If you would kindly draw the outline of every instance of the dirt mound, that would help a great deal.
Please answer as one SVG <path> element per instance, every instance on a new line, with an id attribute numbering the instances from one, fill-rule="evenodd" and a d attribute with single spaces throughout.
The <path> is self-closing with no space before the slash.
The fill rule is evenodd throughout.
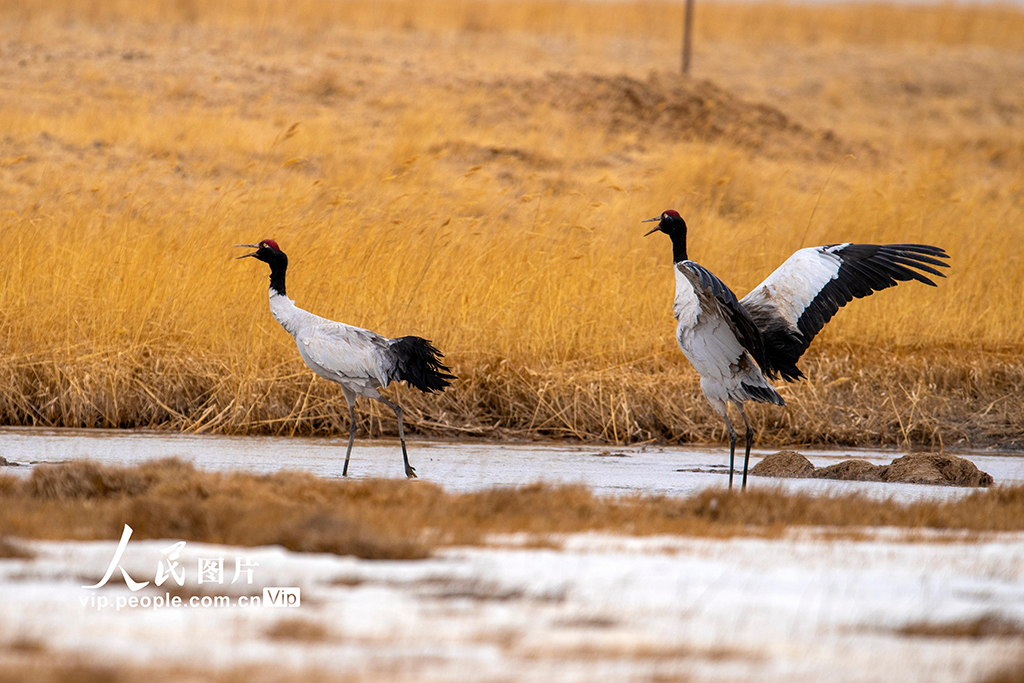
<path id="1" fill-rule="evenodd" d="M 497 160 L 512 161 L 518 161 L 534 168 L 548 169 L 557 167 L 558 163 L 551 158 L 538 153 L 529 151 L 514 147 L 506 147 L 490 145 L 480 145 L 462 140 L 455 140 L 434 145 L 428 149 L 431 154 L 443 154 L 463 162 L 483 165 Z"/>
<path id="2" fill-rule="evenodd" d="M 840 156 L 848 151 L 847 146 L 831 131 L 813 131 L 793 121 L 778 109 L 765 104 L 748 102 L 706 80 L 692 80 L 675 74 L 652 72 L 645 81 L 625 75 L 606 76 L 593 74 L 549 73 L 542 79 L 516 83 L 501 81 L 494 88 L 514 98 L 510 106 L 525 113 L 540 106 L 576 113 L 590 124 L 604 125 L 611 133 L 634 133 L 641 139 L 656 138 L 677 141 L 688 140 L 723 141 L 758 151 L 828 158 Z"/>
<path id="3" fill-rule="evenodd" d="M 749 471 L 751 475 L 777 477 L 829 479 L 851 481 L 870 481 L 975 487 L 987 487 L 994 483 L 992 476 L 979 470 L 971 461 L 957 456 L 934 454 L 912 454 L 894 460 L 888 465 L 874 465 L 867 461 L 859 459 L 851 459 L 824 468 L 816 468 L 801 454 L 788 450 L 766 456 Z"/>
<path id="4" fill-rule="evenodd" d="M 749 474 L 758 476 L 800 478 L 812 476 L 815 469 L 814 465 L 804 456 L 794 451 L 786 450 L 767 456 L 750 469 Z"/>
<path id="5" fill-rule="evenodd" d="M 867 461 L 858 459 L 852 459 L 822 468 L 815 468 L 811 476 L 815 478 L 834 479 L 852 481 L 885 481 L 883 475 L 888 466 L 880 466 L 874 465 Z"/>
<path id="6" fill-rule="evenodd" d="M 984 487 L 992 485 L 994 481 L 991 475 L 981 471 L 970 461 L 960 457 L 934 454 L 915 454 L 896 459 L 888 466 L 885 481 L 896 481 L 906 483 Z"/>

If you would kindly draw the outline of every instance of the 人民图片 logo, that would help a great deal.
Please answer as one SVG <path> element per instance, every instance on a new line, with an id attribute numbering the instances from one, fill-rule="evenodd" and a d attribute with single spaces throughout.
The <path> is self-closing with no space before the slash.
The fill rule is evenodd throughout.
<path id="1" fill-rule="evenodd" d="M 132 595 L 120 595 L 113 598 L 95 593 L 79 599 L 84 607 L 93 607 L 100 611 L 111 605 L 118 610 L 129 607 L 159 608 L 164 607 L 249 607 L 254 606 L 297 607 L 301 604 L 299 587 L 263 587 L 261 593 L 250 593 L 236 596 L 204 594 L 182 595 L 180 591 L 165 591 L 163 595 L 135 594 L 149 586 L 160 587 L 170 581 L 181 587 L 185 586 L 187 562 L 181 557 L 188 541 L 177 541 L 159 551 L 163 557 L 157 561 L 153 580 L 140 581 L 133 578 L 121 563 L 133 531 L 129 525 L 125 524 L 120 540 L 102 578 L 96 584 L 81 587 L 89 591 L 96 591 L 107 585 L 116 570 L 120 571 L 125 583 Z M 195 557 L 197 585 L 226 584 L 225 557 Z M 228 564 L 230 579 L 227 585 L 254 585 L 254 569 L 260 564 L 248 556 L 235 556 L 233 560 L 233 568 Z"/>
<path id="2" fill-rule="evenodd" d="M 120 562 L 133 532 L 132 528 L 125 523 L 120 541 L 102 579 L 92 586 L 83 586 L 84 589 L 95 590 L 107 584 L 115 569 L 119 569 L 127 586 L 133 593 L 149 585 L 150 581 L 138 582 L 132 579 Z M 160 551 L 167 557 L 157 564 L 154 582 L 157 587 L 162 586 L 170 577 L 180 586 L 184 586 L 184 568 L 177 562 L 187 542 L 179 541 Z M 224 584 L 224 558 L 200 558 L 198 560 L 198 584 L 213 583 Z M 253 584 L 253 569 L 259 565 L 247 557 L 242 562 L 236 555 L 234 575 L 230 584 L 236 583 L 244 571 L 247 584 Z"/>

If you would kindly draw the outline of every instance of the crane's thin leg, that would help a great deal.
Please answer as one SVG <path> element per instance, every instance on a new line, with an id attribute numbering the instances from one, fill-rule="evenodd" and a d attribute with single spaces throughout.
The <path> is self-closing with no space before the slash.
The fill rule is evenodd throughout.
<path id="1" fill-rule="evenodd" d="M 723 409 L 722 415 L 730 438 L 730 451 L 729 474 L 729 488 L 731 491 L 733 483 L 734 463 L 735 447 L 737 436 L 727 414 L 727 404 Z"/>
<path id="2" fill-rule="evenodd" d="M 355 397 L 350 397 L 345 391 L 345 397 L 349 408 L 350 416 L 350 427 L 349 438 L 343 470 L 343 477 L 347 476 L 347 471 L 357 429 L 357 424 L 356 415 L 354 407 Z"/>
<path id="3" fill-rule="evenodd" d="M 377 399 L 392 408 L 396 415 L 398 421 L 399 433 L 403 457 L 404 461 L 405 471 L 407 478 L 416 478 L 417 476 L 414 469 L 409 462 L 404 436 L 404 430 L 402 412 L 402 408 L 398 405 L 381 396 Z"/>
<path id="4" fill-rule="evenodd" d="M 746 427 L 745 440 L 745 452 L 744 465 L 741 489 L 745 490 L 747 479 L 747 474 L 750 454 L 750 450 L 753 438 L 753 431 L 743 408 L 742 403 L 736 403 Z"/>

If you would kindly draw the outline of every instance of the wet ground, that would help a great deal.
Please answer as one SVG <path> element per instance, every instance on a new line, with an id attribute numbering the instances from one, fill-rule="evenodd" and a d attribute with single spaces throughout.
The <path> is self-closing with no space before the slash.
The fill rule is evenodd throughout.
<path id="1" fill-rule="evenodd" d="M 117 540 L 90 542 L 16 542 L 34 557 L 0 559 L 0 680 L 5 662 L 42 654 L 49 660 L 225 673 L 247 667 L 293 680 L 596 681 L 872 681 L 973 682 L 1020 664 L 1024 631 L 1024 535 L 866 529 L 855 539 L 834 539 L 827 529 L 808 528 L 775 539 L 747 538 L 626 537 L 591 534 L 546 537 L 541 544 L 523 536 L 493 537 L 488 547 L 439 549 L 430 560 L 374 561 L 266 547 L 246 549 L 189 542 L 179 549 L 180 587 L 172 573 L 158 589 L 156 567 L 166 564 L 175 540 L 129 541 L 118 563 L 145 587 L 133 593 L 117 578 L 95 591 L 117 548 Z M 422 478 L 461 491 L 534 482 L 583 483 L 604 494 L 685 494 L 726 483 L 727 449 L 430 442 L 412 441 L 409 453 Z M 27 477 L 35 464 L 90 459 L 114 465 L 176 455 L 203 469 L 303 470 L 340 478 L 346 441 L 326 438 L 236 437 L 88 430 L 0 429 L 0 456 L 19 464 L 0 471 Z M 816 492 L 855 490 L 903 499 L 959 496 L 975 489 L 898 484 L 750 478 L 750 484 Z M 398 442 L 358 440 L 350 470 L 355 477 L 401 477 Z M 1002 484 L 1024 482 L 1024 458 L 1013 453 L 962 453 Z M 801 450 L 818 466 L 853 456 L 884 464 L 902 452 Z M 301 602 L 293 608 L 256 604 L 282 588 L 298 588 Z M 200 561 L 221 560 L 223 575 L 199 583 Z M 238 562 L 251 566 L 253 579 L 235 571 Z M 979 625 L 996 625 L 1001 632 L 978 635 Z M 222 597 L 227 604 L 190 603 Z M 183 602 L 156 606 L 159 597 Z"/>
<path id="2" fill-rule="evenodd" d="M 624 447 L 512 443 L 409 441 L 409 456 L 421 480 L 436 482 L 455 492 L 536 482 L 585 484 L 602 494 L 642 493 L 680 496 L 727 483 L 728 447 Z M 305 470 L 324 477 L 341 477 L 347 439 L 284 437 L 238 437 L 107 430 L 60 430 L 0 428 L 0 455 L 10 461 L 27 465 L 89 459 L 108 464 L 127 465 L 157 458 L 179 457 L 207 470 L 243 469 L 258 472 Z M 963 495 L 967 489 L 889 483 L 750 478 L 748 485 L 781 487 L 810 492 L 851 491 L 909 499 Z M 402 454 L 397 440 L 356 440 L 349 472 L 352 477 L 402 477 Z M 956 452 L 993 476 L 997 484 L 1024 483 L 1024 454 L 989 452 Z M 905 451 L 798 449 L 817 466 L 825 466 L 853 457 L 884 465 Z M 751 466 L 774 450 L 758 449 L 751 455 Z M 14 467 L 1 470 L 7 473 L 28 473 L 30 467 Z"/>

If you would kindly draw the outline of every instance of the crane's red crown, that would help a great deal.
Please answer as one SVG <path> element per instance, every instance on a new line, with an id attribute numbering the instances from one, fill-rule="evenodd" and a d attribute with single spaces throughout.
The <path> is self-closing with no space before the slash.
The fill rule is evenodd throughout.
<path id="1" fill-rule="evenodd" d="M 268 247 L 276 251 L 280 251 L 280 250 L 276 241 L 269 239 L 265 239 L 267 240 L 263 240 L 258 244 L 259 248 Z"/>

